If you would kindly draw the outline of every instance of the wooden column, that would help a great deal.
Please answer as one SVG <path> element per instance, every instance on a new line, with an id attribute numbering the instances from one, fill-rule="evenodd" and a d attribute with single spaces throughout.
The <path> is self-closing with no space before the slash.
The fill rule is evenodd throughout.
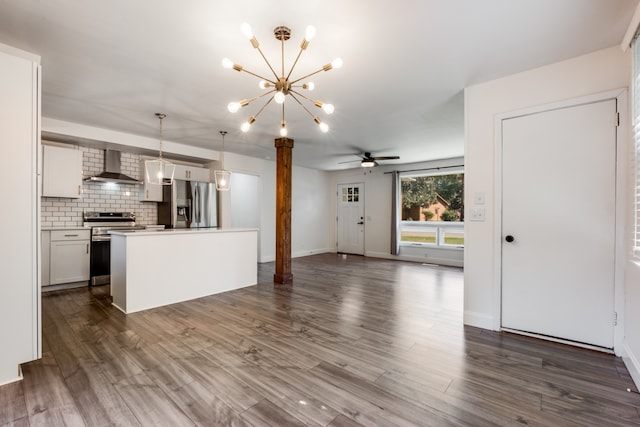
<path id="1" fill-rule="evenodd" d="M 291 284 L 293 281 L 293 276 L 291 272 L 291 213 L 292 197 L 291 193 L 292 187 L 292 151 L 294 144 L 294 139 L 284 138 L 275 138 L 276 156 L 276 254 L 274 282 L 278 284 Z"/>

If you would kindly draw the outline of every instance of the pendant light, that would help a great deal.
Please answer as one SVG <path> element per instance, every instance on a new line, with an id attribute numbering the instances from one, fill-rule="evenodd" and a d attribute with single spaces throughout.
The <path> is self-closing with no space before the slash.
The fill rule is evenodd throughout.
<path id="1" fill-rule="evenodd" d="M 222 137 L 222 149 L 220 157 L 220 162 L 221 170 L 215 170 L 214 173 L 216 185 L 216 189 L 219 191 L 230 191 L 230 180 L 231 172 L 224 169 L 224 142 L 227 131 L 218 131 Z"/>
<path id="2" fill-rule="evenodd" d="M 163 135 L 163 130 L 162 123 L 167 114 L 161 113 L 155 113 L 155 116 L 160 120 L 159 135 L 159 155 L 158 159 L 145 161 L 145 165 L 146 175 L 145 179 L 147 183 L 159 185 L 172 185 L 175 169 L 175 165 L 163 159 L 162 153 Z"/>

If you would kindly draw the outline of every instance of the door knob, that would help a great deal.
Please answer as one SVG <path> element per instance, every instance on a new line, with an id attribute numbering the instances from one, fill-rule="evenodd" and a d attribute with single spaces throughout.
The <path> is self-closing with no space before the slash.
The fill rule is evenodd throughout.
<path id="1" fill-rule="evenodd" d="M 506 242 L 510 243 L 514 242 L 515 238 L 511 235 L 507 235 L 505 238 Z"/>

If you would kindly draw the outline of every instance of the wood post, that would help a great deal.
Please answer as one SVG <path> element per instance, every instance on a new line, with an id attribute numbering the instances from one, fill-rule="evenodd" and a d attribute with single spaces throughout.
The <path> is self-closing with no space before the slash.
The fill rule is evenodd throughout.
<path id="1" fill-rule="evenodd" d="M 278 284 L 291 284 L 293 281 L 293 276 L 291 272 L 291 213 L 292 197 L 291 193 L 292 187 L 292 151 L 294 144 L 294 140 L 284 137 L 275 139 L 276 156 L 276 254 L 274 282 Z"/>

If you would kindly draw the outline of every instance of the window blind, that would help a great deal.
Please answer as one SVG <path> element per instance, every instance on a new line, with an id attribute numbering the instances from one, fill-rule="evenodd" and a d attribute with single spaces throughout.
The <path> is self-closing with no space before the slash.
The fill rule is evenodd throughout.
<path id="1" fill-rule="evenodd" d="M 637 34 L 632 44 L 633 61 L 632 98 L 632 127 L 634 154 L 633 158 L 634 168 L 634 222 L 633 249 L 635 256 L 640 256 L 640 45 Z"/>

